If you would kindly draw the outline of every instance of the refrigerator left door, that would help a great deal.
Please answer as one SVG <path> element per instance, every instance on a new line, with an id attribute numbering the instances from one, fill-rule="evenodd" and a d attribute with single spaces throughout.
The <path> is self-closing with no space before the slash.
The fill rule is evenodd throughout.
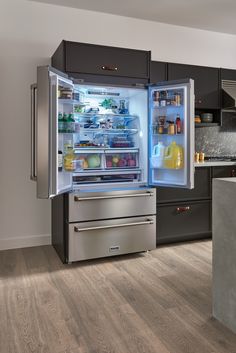
<path id="1" fill-rule="evenodd" d="M 61 74 L 47 66 L 37 67 L 37 94 L 36 117 L 36 170 L 37 192 L 37 197 L 43 199 L 47 199 L 68 191 L 72 190 L 72 172 L 64 170 L 63 165 L 63 150 L 64 144 L 68 138 L 63 132 L 58 125 L 59 113 L 59 106 L 62 110 L 65 102 L 65 106 L 67 110 L 73 109 L 72 99 L 73 95 L 73 82 L 67 78 L 62 72 Z M 61 93 L 62 91 L 66 99 L 61 100 Z"/>

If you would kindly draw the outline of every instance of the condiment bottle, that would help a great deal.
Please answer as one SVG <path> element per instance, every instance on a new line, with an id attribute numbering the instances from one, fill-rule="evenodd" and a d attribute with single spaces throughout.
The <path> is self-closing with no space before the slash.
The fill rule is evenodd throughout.
<path id="1" fill-rule="evenodd" d="M 181 126 L 181 121 L 180 116 L 181 115 L 177 114 L 175 124 L 176 122 L 176 133 L 179 134 L 182 132 L 181 129 L 182 131 Z"/>
<path id="2" fill-rule="evenodd" d="M 199 153 L 197 152 L 195 152 L 195 162 L 198 163 L 199 161 Z"/>
<path id="3" fill-rule="evenodd" d="M 170 135 L 174 135 L 175 133 L 175 126 L 174 122 L 169 121 L 168 130 L 168 134 Z"/>
<path id="4" fill-rule="evenodd" d="M 204 162 L 205 154 L 202 152 L 200 152 L 199 155 L 199 162 Z"/>
<path id="5" fill-rule="evenodd" d="M 76 170 L 76 155 L 74 153 L 73 147 L 71 146 L 67 146 L 66 152 L 67 152 L 64 156 L 64 169 L 67 171 L 72 171 Z"/>

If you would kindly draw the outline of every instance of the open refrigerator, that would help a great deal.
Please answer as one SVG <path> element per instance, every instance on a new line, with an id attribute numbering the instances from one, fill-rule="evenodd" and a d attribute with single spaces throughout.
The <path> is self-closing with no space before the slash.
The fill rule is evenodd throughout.
<path id="1" fill-rule="evenodd" d="M 66 262 L 153 249 L 156 244 L 156 191 L 154 187 L 161 186 L 188 188 L 194 188 L 194 83 L 192 79 L 139 87 L 117 86 L 79 83 L 53 68 L 44 66 L 37 69 L 37 85 L 32 85 L 32 129 L 31 178 L 37 181 L 37 198 L 55 198 L 59 195 L 67 195 L 68 213 L 66 220 L 68 227 L 68 235 L 63 234 L 63 242 L 67 238 Z M 122 247 L 113 239 L 116 231 L 119 238 L 122 231 L 127 237 L 118 240 L 127 244 Z M 71 255 L 76 248 L 86 249 L 86 245 L 88 250 Z M 62 241 L 57 234 L 55 249 Z M 94 231 L 101 236 L 94 239 L 90 233 Z M 97 251 L 104 242 L 106 250 Z M 78 243 L 78 234 L 83 238 Z M 78 216 L 70 216 L 77 211 Z M 144 233 L 147 234 L 145 243 Z M 78 204 L 73 205 L 72 200 Z M 139 240 L 136 233 L 140 234 Z M 85 222 L 93 222 L 89 225 Z M 149 232 L 145 226 L 149 226 Z M 149 205 L 145 204 L 148 199 Z"/>

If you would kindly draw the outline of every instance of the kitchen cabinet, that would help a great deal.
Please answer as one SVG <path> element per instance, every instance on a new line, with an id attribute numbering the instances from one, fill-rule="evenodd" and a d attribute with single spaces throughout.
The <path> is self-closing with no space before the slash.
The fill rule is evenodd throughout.
<path id="1" fill-rule="evenodd" d="M 205 201 L 188 202 L 184 202 L 172 203 L 158 206 L 157 221 L 157 244 L 167 243 L 179 241 L 200 239 L 212 236 L 211 235 L 211 200 L 203 200 Z"/>
<path id="2" fill-rule="evenodd" d="M 211 181 L 212 171 L 210 167 L 195 168 L 194 186 L 195 185 L 194 189 L 188 190 L 184 189 L 157 187 L 157 245 L 166 243 L 205 238 L 211 237 Z"/>
<path id="3" fill-rule="evenodd" d="M 152 61 L 151 60 L 150 69 L 150 83 L 154 83 L 154 84 L 162 81 L 166 81 L 167 79 L 167 64 L 166 62 Z"/>
<path id="4" fill-rule="evenodd" d="M 236 70 L 231 69 L 227 69 L 221 68 L 220 71 L 221 75 L 221 79 L 224 80 L 235 80 L 236 82 Z"/>
<path id="5" fill-rule="evenodd" d="M 90 44 L 67 41 L 62 41 L 60 45 L 52 57 L 52 66 L 57 69 L 72 75 L 73 73 L 73 78 L 83 79 L 84 81 L 93 82 L 98 82 L 98 78 L 100 77 L 100 82 L 114 82 L 114 78 L 133 78 L 133 82 L 142 83 L 144 84 L 148 82 L 150 74 L 150 51 L 137 50 Z M 116 80 L 117 83 L 126 83 L 125 79 L 121 80 Z"/>
<path id="6" fill-rule="evenodd" d="M 157 188 L 157 245 L 167 243 L 198 239 L 211 237 L 212 221 L 211 211 L 212 205 L 212 178 L 222 178 L 236 176 L 236 165 L 230 166 L 199 167 L 195 169 L 195 187 L 193 190 L 189 190 L 170 188 Z"/>
<path id="7" fill-rule="evenodd" d="M 214 167 L 212 169 L 212 177 L 215 178 L 219 178 L 232 177 L 236 176 L 236 165 L 232 166 L 228 166 Z"/>
<path id="8" fill-rule="evenodd" d="M 188 200 L 194 200 L 211 199 L 211 169 L 207 167 L 195 168 L 194 184 L 194 188 L 192 189 L 171 188 L 165 187 L 157 187 L 157 203 L 159 204 L 172 202 L 176 202 Z"/>
<path id="9" fill-rule="evenodd" d="M 190 78 L 194 79 L 195 85 L 195 109 L 220 109 L 219 76 L 219 69 L 217 68 L 189 65 L 170 63 L 168 63 L 168 80 L 176 80 L 186 78 Z"/>

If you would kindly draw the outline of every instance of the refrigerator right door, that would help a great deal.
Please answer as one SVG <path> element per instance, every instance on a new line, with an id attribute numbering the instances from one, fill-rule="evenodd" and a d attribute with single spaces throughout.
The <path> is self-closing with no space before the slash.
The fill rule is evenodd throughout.
<path id="1" fill-rule="evenodd" d="M 149 87 L 149 185 L 156 186 L 160 186 L 186 188 L 190 189 L 194 188 L 194 145 L 195 141 L 194 134 L 195 130 L 194 123 L 194 81 L 190 79 L 178 81 L 173 81 L 163 82 Z"/>

